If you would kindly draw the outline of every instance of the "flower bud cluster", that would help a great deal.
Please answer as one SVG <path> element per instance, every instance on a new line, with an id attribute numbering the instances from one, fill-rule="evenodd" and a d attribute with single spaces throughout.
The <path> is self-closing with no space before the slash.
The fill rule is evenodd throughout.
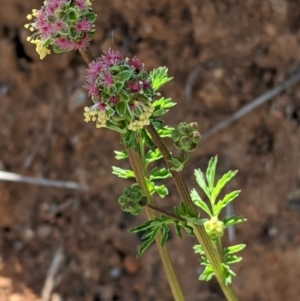
<path id="1" fill-rule="evenodd" d="M 58 53 L 65 52 L 72 50 L 82 50 L 86 48 L 94 35 L 94 23 L 96 16 L 92 10 L 90 0 L 45 0 L 43 5 L 40 10 L 33 9 L 31 14 L 27 15 L 27 19 L 31 22 L 24 26 L 33 33 L 32 36 L 27 38 L 28 41 L 36 45 L 36 50 L 42 60 L 50 51 L 49 47 L 51 46 L 54 52 Z"/>
<path id="2" fill-rule="evenodd" d="M 142 204 L 142 200 L 143 196 L 142 195 L 142 191 L 140 186 L 136 184 L 134 184 L 130 187 L 126 187 L 123 191 L 122 195 L 118 198 L 118 202 L 121 206 L 121 209 L 126 212 L 130 212 L 133 215 L 137 215 L 141 213 L 145 204 Z"/>
<path id="3" fill-rule="evenodd" d="M 85 86 L 88 90 L 89 95 L 95 104 L 89 108 L 85 108 L 84 116 L 86 122 L 92 121 L 96 121 L 96 127 L 110 127 L 121 131 L 128 130 L 135 131 L 142 128 L 146 125 L 150 125 L 150 119 L 154 110 L 152 103 L 154 94 L 151 82 L 151 78 L 145 70 L 144 65 L 135 57 L 131 59 L 125 58 L 120 52 L 109 49 L 106 53 L 97 59 L 90 63 L 87 70 L 88 74 Z M 100 116 L 101 111 L 101 120 L 95 116 Z"/>
<path id="4" fill-rule="evenodd" d="M 177 127 L 173 130 L 172 135 L 172 139 L 176 148 L 187 152 L 191 152 L 195 150 L 197 144 L 200 140 L 201 136 L 198 130 L 198 124 L 195 122 L 189 123 L 189 124 L 185 122 L 182 122 L 177 125 Z"/>
<path id="5" fill-rule="evenodd" d="M 208 236 L 214 239 L 220 237 L 222 237 L 224 233 L 224 229 L 223 222 L 218 220 L 218 218 L 214 216 L 209 220 L 205 221 L 204 226 Z"/>

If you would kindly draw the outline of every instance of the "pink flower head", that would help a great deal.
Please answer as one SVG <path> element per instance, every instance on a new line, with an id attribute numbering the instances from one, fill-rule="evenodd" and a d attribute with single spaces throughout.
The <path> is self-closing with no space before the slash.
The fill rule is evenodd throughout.
<path id="1" fill-rule="evenodd" d="M 61 30 L 66 28 L 66 23 L 61 20 L 57 20 L 54 24 L 53 26 L 55 31 L 57 31 L 57 32 Z"/>
<path id="2" fill-rule="evenodd" d="M 123 55 L 118 51 L 114 51 L 110 49 L 108 49 L 108 51 L 103 55 L 101 57 L 102 60 L 109 65 L 115 65 L 123 61 Z"/>
<path id="3" fill-rule="evenodd" d="M 75 0 L 75 6 L 76 6 L 81 10 L 83 10 L 87 8 L 86 0 Z"/>
<path id="4" fill-rule="evenodd" d="M 105 111 L 106 109 L 106 107 L 104 103 L 100 102 L 97 104 L 97 109 L 101 111 Z"/>
<path id="5" fill-rule="evenodd" d="M 138 93 L 141 89 L 141 87 L 139 83 L 140 82 L 132 81 L 130 82 L 128 82 L 127 85 L 127 90 L 128 88 L 131 92 L 135 93 Z"/>
<path id="6" fill-rule="evenodd" d="M 43 24 L 38 28 L 40 32 L 41 37 L 42 39 L 46 39 L 52 35 L 52 34 L 55 30 L 54 26 L 50 23 L 46 22 L 43 23 L 45 24 Z"/>
<path id="7" fill-rule="evenodd" d="M 89 39 L 88 35 L 85 33 L 81 38 L 73 43 L 73 48 L 74 46 L 75 50 L 80 50 L 78 51 L 86 49 L 90 42 Z"/>
<path id="8" fill-rule="evenodd" d="M 128 65 L 132 67 L 138 72 L 142 70 L 143 69 L 143 65 L 138 58 L 134 57 L 132 58 L 128 61 Z"/>
<path id="9" fill-rule="evenodd" d="M 75 24 L 75 30 L 78 32 L 85 31 L 89 31 L 91 28 L 91 24 L 89 20 L 85 19 L 80 21 Z"/>
<path id="10" fill-rule="evenodd" d="M 73 45 L 70 41 L 63 37 L 59 38 L 57 38 L 54 43 L 57 46 L 62 50 L 64 51 L 72 49 Z"/>
<path id="11" fill-rule="evenodd" d="M 112 96 L 109 98 L 109 102 L 113 105 L 115 105 L 119 103 L 119 101 L 118 97 L 114 96 Z"/>
<path id="12" fill-rule="evenodd" d="M 50 1 L 48 0 L 46 7 L 46 11 L 48 15 L 54 15 L 56 10 L 60 9 L 61 5 L 64 1 L 60 0 L 50 0 Z"/>
<path id="13" fill-rule="evenodd" d="M 47 22 L 46 18 L 46 14 L 44 10 L 42 9 L 40 9 L 37 13 L 36 20 L 36 24 L 37 28 L 39 28 L 45 25 L 45 22 Z"/>
<path id="14" fill-rule="evenodd" d="M 98 97 L 99 95 L 99 91 L 97 86 L 95 85 L 86 85 L 88 86 L 85 86 L 89 88 L 88 95 L 91 97 Z"/>
<path id="15" fill-rule="evenodd" d="M 113 78 L 111 74 L 107 71 L 103 71 L 101 75 L 102 81 L 103 86 L 109 87 L 112 86 L 113 82 Z"/>

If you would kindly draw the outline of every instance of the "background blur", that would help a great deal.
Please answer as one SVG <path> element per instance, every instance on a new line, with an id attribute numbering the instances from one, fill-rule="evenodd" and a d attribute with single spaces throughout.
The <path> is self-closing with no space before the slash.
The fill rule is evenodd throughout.
<path id="1" fill-rule="evenodd" d="M 47 297 L 45 282 L 53 259 L 61 258 L 50 300 L 129 301 L 167 301 L 172 299 L 156 249 L 152 246 L 138 262 L 135 257 L 140 241 L 138 237 L 127 233 L 128 229 L 144 220 L 144 216 L 132 217 L 121 212 L 116 200 L 122 190 L 128 183 L 111 175 L 111 165 L 129 166 L 127 162 L 115 162 L 113 151 L 122 149 L 117 134 L 83 122 L 83 107 L 91 103 L 82 88 L 86 66 L 78 53 L 50 55 L 40 62 L 33 46 L 25 41 L 28 34 L 23 25 L 32 8 L 39 8 L 43 1 L 0 0 L 0 170 L 64 181 L 75 181 L 89 186 L 89 191 L 85 192 L 0 181 L 0 301 L 36 300 Z M 109 47 L 120 50 L 128 56 L 137 55 L 146 65 L 148 70 L 163 65 L 168 66 L 170 75 L 175 79 L 163 89 L 164 95 L 171 97 L 179 104 L 166 116 L 169 125 L 174 126 L 180 121 L 198 121 L 202 134 L 255 98 L 288 79 L 300 67 L 300 2 L 293 0 L 143 0 L 96 0 L 93 5 L 97 15 L 95 38 L 90 48 L 94 56 L 98 56 Z M 300 300 L 300 192 L 300 82 L 224 130 L 202 143 L 192 155 L 184 174 L 190 188 L 195 185 L 193 168 L 204 168 L 212 155 L 219 154 L 218 173 L 237 168 L 239 172 L 229 189 L 242 189 L 242 193 L 233 206 L 234 214 L 246 216 L 248 222 L 235 228 L 235 236 L 230 243 L 247 243 L 247 249 L 242 253 L 244 260 L 236 266 L 237 277 L 233 283 L 242 301 L 264 301 Z M 197 256 L 192 252 L 193 239 L 186 236 L 181 241 L 173 235 L 168 245 L 187 300 L 224 300 L 215 282 L 201 283 L 196 280 L 200 270 Z M 159 205 L 169 210 L 178 202 L 177 193 L 171 184 L 169 197 Z"/>

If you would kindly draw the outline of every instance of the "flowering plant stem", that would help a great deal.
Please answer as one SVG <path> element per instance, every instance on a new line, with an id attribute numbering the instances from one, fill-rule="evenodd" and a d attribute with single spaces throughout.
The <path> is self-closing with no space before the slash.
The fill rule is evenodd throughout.
<path id="1" fill-rule="evenodd" d="M 148 188 L 146 184 L 145 179 L 144 169 L 139 154 L 132 148 L 126 148 L 130 163 L 135 175 L 137 183 L 139 184 L 142 189 L 144 194 L 147 198 L 149 202 L 149 207 L 145 208 L 148 220 L 152 220 L 156 217 L 154 211 L 158 210 L 153 205 L 153 199 L 149 192 Z M 161 231 L 156 236 L 156 242 L 159 253 L 166 273 L 169 284 L 175 301 L 185 301 L 177 278 L 172 264 L 168 250 L 166 246 L 162 247 L 160 244 L 162 237 Z M 89 50 L 83 50 L 79 52 L 87 65 L 92 61 L 93 61 L 93 57 Z M 140 148 L 143 149 L 143 147 Z"/>
<path id="2" fill-rule="evenodd" d="M 203 225 L 193 225 L 194 234 L 201 245 L 204 251 L 206 256 L 210 263 L 214 271 L 216 277 L 222 290 L 228 301 L 238 301 L 238 298 L 231 284 L 225 285 L 224 282 L 224 269 L 222 265 L 221 259 L 219 254 L 222 253 L 219 249 L 222 246 L 215 247 L 212 243 L 207 234 Z M 170 161 L 172 157 L 170 153 L 161 138 L 152 124 L 146 127 L 146 129 L 152 137 L 153 141 L 157 147 L 160 151 L 171 173 L 174 182 L 181 199 L 192 215 L 198 216 L 186 185 L 181 176 L 179 172 L 173 170 Z"/>

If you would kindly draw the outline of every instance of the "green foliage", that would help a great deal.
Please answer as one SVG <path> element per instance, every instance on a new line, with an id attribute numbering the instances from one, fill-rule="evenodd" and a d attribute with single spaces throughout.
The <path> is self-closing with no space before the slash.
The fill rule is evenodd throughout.
<path id="1" fill-rule="evenodd" d="M 121 178 L 135 178 L 134 172 L 131 170 L 126 170 L 118 167 L 112 166 L 113 172 L 111 172 Z"/>
<path id="2" fill-rule="evenodd" d="M 145 158 L 147 162 L 147 164 L 149 164 L 162 158 L 162 156 L 159 150 L 157 149 L 153 150 L 149 150 L 146 155 Z"/>
<path id="3" fill-rule="evenodd" d="M 171 138 L 171 135 L 174 129 L 174 128 L 166 126 L 165 126 L 161 128 L 160 128 L 157 130 L 160 137 L 163 138 Z"/>
<path id="4" fill-rule="evenodd" d="M 168 77 L 167 71 L 168 73 L 168 68 L 166 67 L 160 67 L 150 72 L 150 76 L 152 84 L 153 90 L 156 91 L 162 86 L 166 83 L 170 81 L 173 78 Z"/>
<path id="5" fill-rule="evenodd" d="M 222 198 L 220 200 L 216 201 L 220 193 L 227 183 L 236 175 L 237 171 L 230 171 L 226 173 L 216 182 L 215 180 L 217 160 L 217 156 L 210 160 L 205 173 L 204 173 L 199 169 L 194 171 L 197 183 L 208 199 L 209 202 L 205 202 L 200 196 L 196 190 L 192 189 L 191 194 L 191 198 L 194 204 L 202 209 L 209 217 L 204 223 L 205 229 L 213 244 L 217 246 L 221 246 L 221 242 L 220 240 L 223 235 L 224 231 L 227 227 L 232 226 L 245 221 L 244 217 L 238 216 L 223 217 L 220 221 L 219 215 L 223 209 L 235 199 L 241 192 L 238 190 L 228 193 Z M 223 261 L 222 265 L 223 271 L 223 281 L 225 285 L 231 284 L 232 278 L 235 274 L 231 268 L 232 264 L 240 262 L 243 258 L 234 254 L 246 248 L 244 244 L 228 247 L 221 250 L 223 253 Z M 199 244 L 194 247 L 195 253 L 200 253 L 200 264 L 206 267 L 198 279 L 200 280 L 208 281 L 215 275 L 211 265 L 208 261 L 202 248 Z"/>
<path id="6" fill-rule="evenodd" d="M 176 105 L 174 102 L 172 102 L 171 98 L 166 98 L 162 97 L 158 100 L 154 101 L 152 105 L 154 106 L 154 111 L 152 115 L 154 117 L 165 115 L 170 109 L 171 108 Z"/>
<path id="7" fill-rule="evenodd" d="M 140 247 L 138 252 L 137 257 L 140 257 L 149 246 L 153 243 L 158 232 L 158 231 L 162 230 L 163 235 L 162 236 L 160 243 L 162 247 L 164 246 L 166 242 L 169 235 L 169 229 L 168 225 L 173 224 L 173 220 L 168 217 L 164 216 L 159 216 L 161 217 L 157 217 L 152 220 L 148 221 L 141 225 L 135 227 L 128 232 L 134 233 L 143 232 L 144 232 L 143 236 L 142 237 L 143 241 L 141 247 Z"/>
<path id="8" fill-rule="evenodd" d="M 186 162 L 181 162 L 178 158 L 174 157 L 172 157 L 169 161 L 170 164 L 172 165 L 171 170 L 174 170 L 178 172 L 181 172 L 184 166 L 184 163 Z"/>
<path id="9" fill-rule="evenodd" d="M 164 198 L 167 194 L 168 196 L 168 190 L 165 185 L 155 185 L 155 183 L 148 180 L 147 179 L 147 183 L 150 195 L 152 195 L 156 192 L 161 198 Z"/>
<path id="10" fill-rule="evenodd" d="M 205 203 L 194 188 L 191 192 L 191 197 L 193 202 L 199 207 L 203 210 L 211 217 L 215 216 L 218 217 L 222 210 L 240 194 L 240 190 L 234 191 L 225 195 L 223 198 L 216 203 L 216 199 L 221 191 L 228 182 L 236 175 L 237 171 L 230 171 L 224 174 L 220 179 L 215 186 L 215 178 L 217 161 L 217 157 L 213 157 L 209 162 L 205 175 L 200 169 L 195 170 L 195 174 L 196 180 L 199 186 L 205 194 L 209 200 L 210 207 Z"/>
<path id="11" fill-rule="evenodd" d="M 166 179 L 171 177 L 171 175 L 168 169 L 166 168 L 162 168 L 160 169 L 156 167 L 155 167 L 150 171 L 150 175 L 149 179 L 151 180 Z"/>
<path id="12" fill-rule="evenodd" d="M 120 160 L 128 158 L 128 155 L 126 151 L 114 151 L 115 155 L 115 158 L 118 160 Z"/>
<path id="13" fill-rule="evenodd" d="M 138 151 L 139 147 L 139 146 L 136 139 L 136 133 L 133 131 L 127 131 L 126 133 L 122 134 L 121 139 L 121 143 L 123 143 L 126 147 L 127 148 L 134 148 L 135 151 Z"/>
<path id="14" fill-rule="evenodd" d="M 193 231 L 192 227 L 188 225 L 187 221 L 180 219 L 171 218 L 163 215 L 156 217 L 152 220 L 146 222 L 133 228 L 128 232 L 134 233 L 143 232 L 142 238 L 143 242 L 138 252 L 137 257 L 140 257 L 144 252 L 154 241 L 158 231 L 162 231 L 162 237 L 160 243 L 162 247 L 165 245 L 168 238 L 170 229 L 168 228 L 172 225 L 174 226 L 176 235 L 180 238 L 182 238 L 182 229 L 184 229 L 189 235 L 193 236 Z M 186 208 L 185 210 L 183 203 L 179 208 L 175 208 L 175 212 L 187 214 Z"/>

